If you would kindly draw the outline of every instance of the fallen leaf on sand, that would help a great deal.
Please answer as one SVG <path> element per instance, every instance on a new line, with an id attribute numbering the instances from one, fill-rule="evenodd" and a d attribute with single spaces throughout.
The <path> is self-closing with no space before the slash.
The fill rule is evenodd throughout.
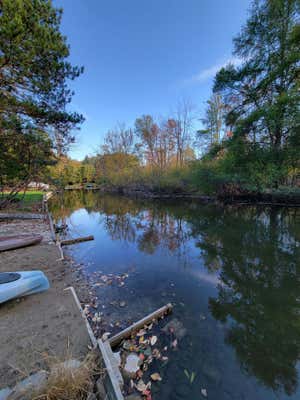
<path id="1" fill-rule="evenodd" d="M 160 375 L 158 374 L 160 373 L 152 373 L 154 374 L 150 374 L 152 375 L 150 376 L 153 381 L 161 381 L 162 379 Z"/>
<path id="2" fill-rule="evenodd" d="M 157 342 L 157 336 L 152 336 L 150 339 L 150 343 L 152 346 L 156 344 L 155 343 Z"/>

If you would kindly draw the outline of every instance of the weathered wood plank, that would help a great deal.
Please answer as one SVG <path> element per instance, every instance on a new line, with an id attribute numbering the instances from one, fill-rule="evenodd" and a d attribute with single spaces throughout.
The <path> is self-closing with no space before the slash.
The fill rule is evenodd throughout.
<path id="1" fill-rule="evenodd" d="M 89 235 L 91 236 L 77 238 L 73 239 L 63 240 L 60 242 L 62 246 L 67 245 L 75 244 L 78 243 L 88 241 L 94 240 L 94 236 L 93 235 Z"/>
<path id="2" fill-rule="evenodd" d="M 132 334 L 140 329 L 145 325 L 149 324 L 153 320 L 155 320 L 162 316 L 171 312 L 173 307 L 171 303 L 169 303 L 148 315 L 130 326 L 112 337 L 108 339 L 110 344 L 112 348 L 118 345 L 122 340 L 127 338 L 131 336 Z"/>
<path id="3" fill-rule="evenodd" d="M 17 219 L 25 219 L 23 220 L 32 219 L 42 219 L 44 218 L 44 214 L 36 213 L 0 213 L 0 219 L 8 220 Z"/>
<path id="4" fill-rule="evenodd" d="M 124 397 L 121 391 L 118 379 L 115 374 L 114 371 L 109 355 L 107 354 L 106 347 L 100 338 L 99 340 L 98 338 L 98 346 L 103 359 L 104 365 L 107 372 L 108 378 L 109 383 L 105 380 L 103 381 L 106 392 L 107 390 L 107 395 L 108 399 L 115 400 L 124 400 Z"/>

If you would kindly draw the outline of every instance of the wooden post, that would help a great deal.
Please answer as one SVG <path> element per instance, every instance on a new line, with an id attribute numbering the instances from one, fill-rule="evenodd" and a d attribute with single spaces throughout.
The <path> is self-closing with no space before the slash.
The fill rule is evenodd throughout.
<path id="1" fill-rule="evenodd" d="M 66 240 L 62 240 L 61 243 L 62 246 L 67 245 L 75 244 L 78 243 L 86 241 L 94 240 L 94 236 L 92 234 L 91 236 L 83 237 L 72 239 Z"/>
<path id="2" fill-rule="evenodd" d="M 173 306 L 170 303 L 166 305 L 153 312 L 147 316 L 133 324 L 127 328 L 115 335 L 109 339 L 108 339 L 110 344 L 112 348 L 118 345 L 122 340 L 127 338 L 129 337 L 135 332 L 142 328 L 146 325 L 150 323 L 154 320 L 172 311 Z"/>

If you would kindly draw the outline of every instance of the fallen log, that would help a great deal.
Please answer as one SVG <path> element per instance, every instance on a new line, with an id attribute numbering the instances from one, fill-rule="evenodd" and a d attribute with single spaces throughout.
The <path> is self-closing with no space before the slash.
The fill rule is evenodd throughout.
<path id="1" fill-rule="evenodd" d="M 62 240 L 60 243 L 62 246 L 67 245 L 75 244 L 78 243 L 87 241 L 94 240 L 94 236 L 93 235 L 89 235 L 91 236 L 75 238 L 75 239 Z"/>
<path id="2" fill-rule="evenodd" d="M 162 316 L 171 312 L 173 307 L 172 304 L 168 303 L 168 304 L 162 307 L 143 318 L 122 331 L 115 335 L 109 339 L 108 339 L 111 347 L 113 348 L 117 346 L 122 340 L 127 338 L 129 337 L 135 332 L 139 330 L 148 324 Z"/>
<path id="3" fill-rule="evenodd" d="M 27 220 L 28 219 L 44 219 L 44 214 L 38 213 L 2 213 L 1 211 L 0 216 L 0 220 L 2 219 L 6 220 L 21 219 Z"/>

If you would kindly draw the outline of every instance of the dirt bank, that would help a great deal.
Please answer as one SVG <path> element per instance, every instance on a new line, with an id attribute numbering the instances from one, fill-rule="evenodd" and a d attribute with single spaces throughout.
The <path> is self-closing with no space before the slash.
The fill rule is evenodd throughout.
<path id="1" fill-rule="evenodd" d="M 82 359 L 86 354 L 91 343 L 84 323 L 70 291 L 64 291 L 65 287 L 76 284 L 76 278 L 67 262 L 59 260 L 60 255 L 57 246 L 52 242 L 48 222 L 41 220 L 14 220 L 10 221 L 0 221 L 0 235 L 35 232 L 42 234 L 44 238 L 41 244 L 21 249 L 0 253 L 0 272 L 40 269 L 47 275 L 51 286 L 48 291 L 8 302 L 0 305 L 0 388 L 14 385 L 17 381 L 42 368 L 46 368 L 49 362 L 49 358 L 64 359 L 70 355 L 75 358 Z"/>

